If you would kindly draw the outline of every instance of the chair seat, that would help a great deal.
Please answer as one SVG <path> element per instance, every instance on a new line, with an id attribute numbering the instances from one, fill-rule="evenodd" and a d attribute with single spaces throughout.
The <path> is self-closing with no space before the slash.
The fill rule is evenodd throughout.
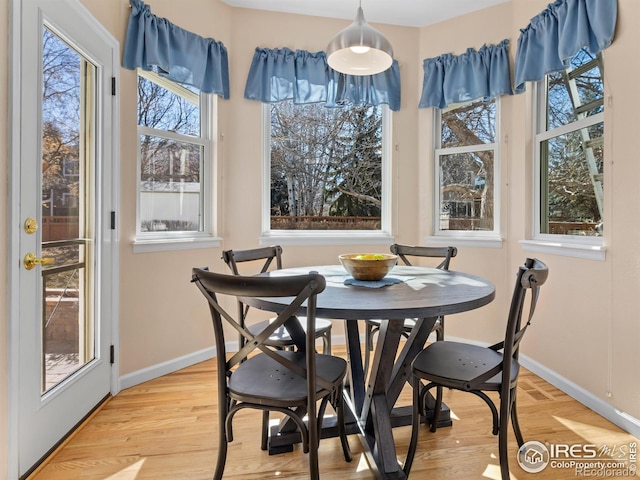
<path id="1" fill-rule="evenodd" d="M 231 374 L 228 385 L 230 396 L 238 400 L 261 404 L 289 406 L 298 405 L 306 405 L 307 391 L 307 384 L 305 379 L 284 366 L 266 354 L 260 354 L 246 360 Z M 347 363 L 344 359 L 328 355 L 316 354 L 316 375 L 337 386 L 346 375 Z M 306 368 L 305 352 L 278 351 L 277 354 L 301 367 Z M 319 393 L 325 391 L 318 383 L 316 391 Z"/>
<path id="2" fill-rule="evenodd" d="M 285 347 L 293 345 L 292 339 L 286 328 L 283 325 L 276 329 L 265 343 L 267 345 L 278 347 Z M 322 319 L 316 319 L 316 325 L 315 332 L 316 338 L 320 337 L 331 331 L 332 325 L 331 321 Z M 247 330 L 253 335 L 257 335 L 265 329 L 267 325 L 273 321 L 273 319 L 269 319 L 247 326 Z M 302 327 L 306 332 L 306 317 L 298 317 Z"/>
<path id="3" fill-rule="evenodd" d="M 469 344 L 449 341 L 438 341 L 427 346 L 414 360 L 412 366 L 413 374 L 427 381 L 433 381 L 445 387 L 466 390 L 465 384 L 502 363 L 502 354 L 488 348 Z M 499 391 L 502 379 L 500 372 L 474 389 Z M 518 362 L 514 360 L 512 365 L 511 378 L 511 383 L 515 384 L 518 375 L 519 367 Z"/>

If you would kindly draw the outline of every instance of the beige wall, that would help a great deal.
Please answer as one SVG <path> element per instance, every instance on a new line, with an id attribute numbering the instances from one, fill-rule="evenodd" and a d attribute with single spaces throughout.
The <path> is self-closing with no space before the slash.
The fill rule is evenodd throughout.
<path id="1" fill-rule="evenodd" d="M 616 35 L 613 45 L 604 53 L 606 74 L 605 149 L 605 240 L 607 248 L 606 262 L 524 251 L 519 241 L 527 238 L 530 232 L 532 204 L 531 181 L 533 154 L 531 116 L 531 87 L 522 95 L 502 98 L 501 147 L 502 185 L 502 225 L 504 246 L 502 250 L 463 248 L 454 268 L 488 275 L 496 284 L 503 301 L 492 305 L 505 312 L 513 272 L 526 256 L 537 256 L 549 264 L 550 274 L 534 324 L 523 343 L 523 354 L 547 369 L 621 411 L 640 419 L 640 388 L 633 378 L 639 366 L 640 317 L 635 300 L 640 290 L 640 229 L 634 219 L 638 218 L 640 165 L 634 152 L 637 148 L 633 139 L 638 126 L 636 111 L 639 105 L 636 81 L 640 66 L 633 52 L 639 40 L 637 21 L 640 16 L 640 7 L 637 2 L 620 0 Z M 509 37 L 511 57 L 515 54 L 520 28 L 524 28 L 532 18 L 549 4 L 544 0 L 514 0 L 508 3 L 421 30 L 420 59 L 448 52 L 460 54 L 468 47 L 480 48 L 484 43 L 495 43 Z M 447 323 L 448 334 L 487 341 L 500 334 L 500 320 L 493 322 L 484 310 L 473 314 L 473 323 L 461 317 Z M 419 156 L 431 160 L 432 111 L 420 112 L 420 123 Z M 421 222 L 422 234 L 429 235 L 429 222 Z M 425 181 L 420 190 L 429 192 L 429 181 Z M 429 165 L 423 179 L 432 174 Z M 427 195 L 426 204 L 432 199 Z"/>
<path id="2" fill-rule="evenodd" d="M 283 15 L 244 9 L 231 9 L 220 3 L 190 2 L 199 13 L 197 18 L 171 13 L 171 1 L 149 1 L 153 12 L 197 33 L 223 41 L 229 50 L 231 100 L 219 100 L 219 126 L 218 145 L 219 167 L 219 235 L 223 238 L 222 247 L 167 253 L 132 253 L 131 242 L 135 233 L 135 209 L 125 207 L 135 204 L 135 73 L 125 70 L 121 72 L 121 139 L 122 145 L 121 180 L 121 245 L 120 372 L 124 375 L 212 346 L 212 336 L 207 310 L 199 292 L 189 283 L 191 267 L 206 265 L 215 270 L 228 271 L 220 258 L 222 248 L 247 248 L 258 246 L 260 231 L 260 204 L 262 157 L 262 104 L 243 99 L 246 76 L 256 47 L 304 49 L 311 51 L 323 50 L 329 38 L 349 22 L 306 16 Z M 394 142 L 398 145 L 394 160 L 394 182 L 413 182 L 411 188 L 394 188 L 394 202 L 409 212 L 415 203 L 412 194 L 417 189 L 417 177 L 413 175 L 418 163 L 416 152 L 417 112 L 415 108 L 418 77 L 417 54 L 418 30 L 384 26 L 384 31 L 393 44 L 401 68 L 403 97 L 402 111 L 394 116 Z M 334 262 L 345 247 L 314 247 L 312 258 L 306 247 L 286 247 L 284 261 L 288 266 Z M 417 223 L 413 219 L 405 225 L 407 241 L 417 238 Z M 334 329 L 340 334 L 342 327 L 339 323 Z M 359 246 L 350 246 L 355 252 Z"/>
<path id="3" fill-rule="evenodd" d="M 617 40 L 606 53 L 606 87 L 612 98 L 609 106 L 611 135 L 608 140 L 612 163 L 608 166 L 612 185 L 608 190 L 609 208 L 608 212 L 612 223 L 611 233 L 607 240 L 611 246 L 610 265 L 606 272 L 609 276 L 606 280 L 610 308 L 603 320 L 610 322 L 612 338 L 611 349 L 611 381 L 613 393 L 612 402 L 620 409 L 640 419 L 640 389 L 637 374 L 640 363 L 640 314 L 637 301 L 640 293 L 640 228 L 639 223 L 640 189 L 637 184 L 640 177 L 640 164 L 637 145 L 639 96 L 637 78 L 640 78 L 640 65 L 636 49 L 640 42 L 640 31 L 638 24 L 640 9 L 638 2 L 620 1 Z"/>
<path id="4" fill-rule="evenodd" d="M 640 101 L 635 84 L 640 75 L 635 49 L 639 42 L 640 5 L 634 0 L 620 0 L 617 36 L 612 46 L 605 52 L 607 100 L 605 141 L 606 261 L 592 261 L 524 251 L 520 243 L 530 229 L 532 140 L 530 119 L 530 88 L 525 94 L 502 98 L 501 196 L 503 248 L 461 247 L 453 268 L 489 277 L 497 286 L 497 301 L 475 312 L 449 317 L 447 334 L 488 343 L 501 336 L 515 272 L 526 256 L 536 255 L 549 264 L 550 274 L 534 323 L 523 344 L 524 354 L 542 366 L 618 409 L 640 419 L 640 384 L 633 379 L 639 363 L 640 319 L 635 302 L 640 290 L 640 229 L 635 221 L 638 217 L 640 165 L 637 155 L 637 113 Z M 147 0 L 153 12 L 189 30 L 224 42 L 230 53 L 231 100 L 219 102 L 218 174 L 219 188 L 219 234 L 223 239 L 222 247 L 134 255 L 135 215 L 136 73 L 122 69 L 120 73 L 121 169 L 120 198 L 120 375 L 129 375 L 213 345 L 207 310 L 197 290 L 189 283 L 191 267 L 207 265 L 222 272 L 226 269 L 219 257 L 222 248 L 247 248 L 259 246 L 262 137 L 262 105 L 243 99 L 244 83 L 255 47 L 323 50 L 329 38 L 350 22 L 339 20 L 234 9 L 216 0 Z M 422 80 L 422 59 L 449 52 L 456 54 L 509 38 L 513 58 L 520 29 L 548 4 L 546 0 L 516 0 L 444 23 L 419 29 L 376 24 L 390 40 L 400 65 L 402 84 L 402 110 L 393 114 L 393 232 L 397 242 L 422 243 L 430 233 L 432 204 L 432 110 L 417 108 Z M 128 1 L 82 0 L 92 12 L 122 44 L 129 12 Z M 338 253 L 358 250 L 359 246 L 308 246 L 285 247 L 285 264 L 291 266 L 334 262 Z M 0 72 L 0 145 L 7 145 L 7 68 Z M 0 437 L 6 437 L 7 358 L 0 357 Z M 0 218 L 6 226 L 6 177 L 0 185 Z M 0 310 L 0 343 L 6 345 L 8 320 L 5 309 Z M 0 37 L 0 64 L 7 65 L 7 32 Z M 0 280 L 0 303 L 6 305 L 6 274 Z M 6 0 L 0 10 L 0 25 L 8 25 Z M 7 155 L 0 156 L 0 172 L 7 172 Z M 5 256 L 0 255 L 0 271 L 6 272 Z M 0 248 L 6 251 L 6 235 L 0 235 Z M 4 464 L 5 449 L 0 447 L 0 465 Z"/>
<path id="5" fill-rule="evenodd" d="M 544 254 L 552 272 L 542 309 L 524 345 L 524 353 L 551 370 L 571 381 L 619 410 L 640 419 L 640 386 L 635 379 L 639 365 L 640 317 L 636 302 L 640 289 L 640 228 L 637 223 L 640 195 L 637 183 L 640 176 L 640 164 L 637 160 L 635 140 L 638 124 L 636 112 L 639 104 L 636 81 L 640 65 L 634 52 L 639 40 L 637 22 L 640 17 L 640 6 L 637 2 L 620 0 L 615 42 L 604 52 L 605 72 L 605 241 L 608 254 L 604 263 Z M 515 142 L 509 178 L 511 193 L 509 200 L 512 222 L 508 235 L 512 244 L 510 259 L 514 264 L 522 255 L 516 240 L 524 238 L 529 224 L 529 195 L 518 194 L 528 188 L 532 157 L 530 126 L 519 112 L 527 111 L 531 103 L 529 94 L 514 97 L 511 112 Z M 546 7 L 546 2 L 517 0 L 514 4 L 514 27 L 526 26 L 530 17 Z"/>
<path id="6" fill-rule="evenodd" d="M 191 268 L 195 266 L 212 265 L 212 260 L 221 257 L 218 249 L 199 249 L 160 253 L 132 253 L 132 242 L 135 236 L 136 172 L 136 75 L 133 71 L 121 69 L 120 85 L 121 157 L 120 264 L 121 292 L 120 319 L 120 374 L 125 375 L 211 346 L 213 337 L 206 311 L 196 289 L 190 284 Z M 222 41 L 230 51 L 230 61 L 234 62 L 233 50 L 230 46 L 232 26 L 230 8 L 220 2 L 207 0 L 191 0 L 176 8 L 177 3 L 171 0 L 147 1 L 155 15 L 169 18 L 173 23 L 200 35 Z M 125 15 L 114 34 L 123 45 L 129 12 L 128 1 L 121 2 Z M 227 102 L 221 101 L 221 129 L 226 123 Z M 237 97 L 239 91 L 236 87 L 231 93 Z"/>

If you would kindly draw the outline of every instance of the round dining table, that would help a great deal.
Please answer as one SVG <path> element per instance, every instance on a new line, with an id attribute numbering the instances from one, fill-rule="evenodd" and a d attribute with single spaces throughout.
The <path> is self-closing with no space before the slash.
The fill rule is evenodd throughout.
<path id="1" fill-rule="evenodd" d="M 326 278 L 326 289 L 317 296 L 316 317 L 344 321 L 349 365 L 349 404 L 353 414 L 350 431 L 359 434 L 370 464 L 379 478 L 388 479 L 406 478 L 398 462 L 392 428 L 410 423 L 410 406 L 395 406 L 398 398 L 409 377 L 411 361 L 423 348 L 438 317 L 473 310 L 491 302 L 495 295 L 495 286 L 489 280 L 473 275 L 456 271 L 417 266 L 395 266 L 381 282 L 360 282 L 352 278 L 341 265 L 325 265 L 275 270 L 261 275 L 278 276 L 294 275 L 318 272 Z M 365 378 L 363 368 L 359 324 L 358 320 L 374 320 L 382 320 L 369 375 Z M 279 313 L 290 303 L 288 298 L 243 298 L 243 302 L 255 308 Z M 270 450 L 275 453 L 286 444 L 300 437 L 289 432 L 283 423 L 277 433 L 270 438 Z M 400 350 L 404 321 L 408 318 L 416 319 L 416 324 Z M 289 330 L 296 344 L 304 348 L 303 332 L 299 327 Z M 323 436 L 331 435 L 337 429 L 329 424 Z M 451 425 L 448 410 L 441 420 L 446 425 Z M 303 305 L 296 314 L 303 316 L 306 312 Z"/>

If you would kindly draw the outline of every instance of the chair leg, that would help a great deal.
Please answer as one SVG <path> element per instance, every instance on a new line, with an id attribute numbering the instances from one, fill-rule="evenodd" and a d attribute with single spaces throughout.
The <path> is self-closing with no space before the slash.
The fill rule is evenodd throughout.
<path id="1" fill-rule="evenodd" d="M 499 446 L 499 460 L 502 480 L 510 480 L 507 445 L 508 441 L 508 430 L 511 405 L 511 395 L 506 395 L 510 398 L 505 399 L 501 397 L 500 408 L 500 422 L 498 438 Z"/>
<path id="2" fill-rule="evenodd" d="M 503 429 L 501 426 L 499 437 L 499 456 L 500 462 L 501 476 L 502 480 L 510 480 L 509 468 L 508 464 L 507 441 L 507 430 L 506 426 L 503 433 Z M 509 422 L 505 422 L 504 421 L 505 425 Z"/>
<path id="3" fill-rule="evenodd" d="M 323 339 L 323 354 L 327 355 L 331 355 L 332 346 L 331 339 L 331 331 L 329 330 L 324 334 Z"/>
<path id="4" fill-rule="evenodd" d="M 228 446 L 228 441 L 226 429 L 226 419 L 228 412 L 228 408 L 224 408 L 227 404 L 228 400 L 224 398 L 224 404 L 219 408 L 218 415 L 218 448 L 216 465 L 213 480 L 221 480 L 224 472 L 226 461 Z"/>
<path id="5" fill-rule="evenodd" d="M 512 425 L 517 442 L 520 448 L 524 443 L 523 435 L 522 435 L 517 415 L 516 400 L 516 389 L 514 388 L 512 392 L 511 419 Z"/>
<path id="6" fill-rule="evenodd" d="M 347 438 L 345 426 L 344 403 L 344 399 L 342 391 L 342 386 L 340 386 L 340 390 L 336 392 L 336 409 L 338 425 L 338 430 L 344 457 L 346 462 L 352 462 L 352 456 Z"/>
<path id="7" fill-rule="evenodd" d="M 319 441 L 318 414 L 314 405 L 313 407 L 307 407 L 309 419 L 308 424 L 308 440 L 307 440 L 309 460 L 309 478 L 312 480 L 320 480 L 318 451 Z M 310 401 L 307 405 L 311 405 Z"/>
<path id="8" fill-rule="evenodd" d="M 227 446 L 226 435 L 222 434 L 221 437 L 225 437 L 224 440 L 220 437 L 220 441 L 218 450 L 217 461 L 214 475 L 213 480 L 220 480 L 222 479 L 225 467 L 227 452 Z"/>
<path id="9" fill-rule="evenodd" d="M 421 399 L 421 383 L 419 378 L 413 375 L 411 381 L 413 394 L 412 413 L 412 428 L 409 446 L 403 467 L 403 471 L 408 478 L 416 452 L 420 422 L 420 418 L 423 409 Z"/>
<path id="10" fill-rule="evenodd" d="M 436 330 L 436 340 L 439 341 L 443 341 L 444 339 L 444 318 L 442 315 L 438 320 L 439 324 Z"/>
<path id="11" fill-rule="evenodd" d="M 331 396 L 324 397 L 320 403 L 320 407 L 318 409 L 316 414 L 317 422 L 317 431 L 320 432 L 322 431 L 322 427 L 327 404 L 330 403 L 334 406 L 333 399 L 333 394 L 329 395 Z M 320 436 L 318 433 L 318 436 L 316 448 L 319 448 L 320 442 Z M 335 406 L 334 409 L 335 411 Z"/>
<path id="12" fill-rule="evenodd" d="M 268 448 L 269 426 L 269 411 L 264 410 L 262 414 L 262 421 L 261 444 L 261 449 L 265 452 Z"/>
<path id="13" fill-rule="evenodd" d="M 436 396 L 435 400 L 434 411 L 430 428 L 430 432 L 435 432 L 437 428 L 437 424 L 442 406 L 443 400 L 443 386 L 436 386 Z"/>
<path id="14" fill-rule="evenodd" d="M 370 356 L 374 349 L 373 344 L 374 327 L 372 325 L 365 321 L 365 358 L 363 371 L 365 382 L 369 371 L 370 361 Z"/>

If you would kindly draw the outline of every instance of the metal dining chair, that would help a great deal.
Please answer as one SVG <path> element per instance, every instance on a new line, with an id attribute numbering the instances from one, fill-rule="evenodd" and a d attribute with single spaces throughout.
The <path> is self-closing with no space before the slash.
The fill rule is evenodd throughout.
<path id="1" fill-rule="evenodd" d="M 282 269 L 282 249 L 280 245 L 271 246 L 252 249 L 236 250 L 229 249 L 222 252 L 222 258 L 234 275 L 240 275 L 238 264 L 245 263 L 262 263 L 260 270 L 251 272 L 255 274 L 264 273 L 272 269 Z M 279 325 L 268 338 L 264 340 L 264 344 L 282 350 L 291 350 L 295 349 L 295 343 L 291 335 L 284 325 Z M 330 320 L 316 319 L 314 327 L 316 339 L 321 338 L 323 346 L 323 354 L 331 355 L 331 334 L 332 324 Z M 250 307 L 237 300 L 238 315 L 241 325 L 255 336 L 275 320 L 272 318 L 252 324 L 245 324 Z M 269 430 L 269 411 L 264 411 L 263 416 L 261 439 L 262 437 L 261 447 L 264 451 L 268 449 Z M 298 317 L 299 322 L 306 334 L 307 323 L 303 317 Z M 241 334 L 239 340 L 239 346 L 244 345 L 245 339 Z"/>
<path id="2" fill-rule="evenodd" d="M 236 276 L 240 274 L 238 264 L 248 262 L 263 262 L 260 270 L 252 273 L 264 273 L 274 268 L 277 269 L 282 269 L 282 248 L 278 245 L 273 246 L 242 250 L 226 250 L 222 252 L 222 259 Z M 332 325 L 331 321 L 323 319 L 316 319 L 315 336 L 322 341 L 324 354 L 331 354 L 331 333 Z M 292 349 L 295 345 L 288 331 L 283 327 L 275 330 L 265 344 L 278 348 L 285 349 Z M 266 323 L 272 320 L 266 320 L 255 324 L 248 325 L 249 331 L 257 332 L 264 329 Z M 249 306 L 239 303 L 239 307 L 242 311 L 242 322 L 246 320 L 249 309 Z M 307 325 L 301 317 L 300 322 L 305 329 Z"/>
<path id="3" fill-rule="evenodd" d="M 308 330 L 314 331 L 316 319 L 315 311 L 317 294 L 323 291 L 326 285 L 324 277 L 318 274 L 278 277 L 251 277 L 215 273 L 194 267 L 191 278 L 207 300 L 211 313 L 216 347 L 218 406 L 218 452 L 214 480 L 220 480 L 224 473 L 228 446 L 233 440 L 232 420 L 238 411 L 248 408 L 266 412 L 275 411 L 286 415 L 299 429 L 304 453 L 309 453 L 309 478 L 319 480 L 318 452 L 322 422 L 327 405 L 331 404 L 337 415 L 337 426 L 345 460 L 352 461 L 344 423 L 343 381 L 347 371 L 347 363 L 343 358 L 315 353 L 315 338 L 307 335 L 303 349 L 296 351 L 276 350 L 265 344 L 274 331 L 292 320 L 294 312 L 306 301 L 307 315 L 305 319 Z M 224 309 L 218 297 L 222 295 L 238 297 L 292 297 L 291 301 L 285 309 L 259 332 L 253 333 L 243 326 L 242 316 L 234 316 Z M 235 353 L 227 352 L 225 332 L 229 327 L 244 337 L 244 345 Z"/>
<path id="4" fill-rule="evenodd" d="M 394 244 L 390 246 L 390 250 L 393 254 L 397 255 L 404 264 L 411 266 L 412 264 L 408 257 L 437 258 L 442 259 L 436 268 L 445 270 L 449 269 L 451 259 L 457 255 L 457 248 L 452 246 L 441 247 L 412 246 L 400 244 Z M 370 357 L 373 350 L 373 339 L 375 334 L 380 331 L 381 320 L 374 319 L 365 321 L 365 355 L 364 372 L 366 377 L 370 364 Z M 444 339 L 444 316 L 440 316 L 436 321 L 432 330 L 436 332 L 436 339 L 439 341 Z M 416 319 L 409 318 L 404 320 L 402 335 L 407 339 L 416 323 Z"/>
<path id="5" fill-rule="evenodd" d="M 485 401 L 491 410 L 493 418 L 493 434 L 499 437 L 499 458 L 502 480 L 510 480 L 507 450 L 508 425 L 510 418 L 519 447 L 524 443 L 517 416 L 516 405 L 516 392 L 520 366 L 518 360 L 520 343 L 532 319 L 538 299 L 540 287 L 547 281 L 548 267 L 538 259 L 527 258 L 523 266 L 519 267 L 507 320 L 504 340 L 489 347 L 484 347 L 472 344 L 448 341 L 433 342 L 416 356 L 411 365 L 413 396 L 412 431 L 409 448 L 403 470 L 408 478 L 416 452 L 421 415 L 425 415 L 425 397 L 431 388 L 448 388 L 472 393 Z M 436 400 L 431 421 L 431 431 L 435 433 L 443 398 L 439 396 Z M 499 406 L 485 393 L 488 391 L 499 392 Z M 526 297 L 530 297 L 528 316 L 522 319 Z M 428 382 L 423 388 L 422 381 Z"/>

